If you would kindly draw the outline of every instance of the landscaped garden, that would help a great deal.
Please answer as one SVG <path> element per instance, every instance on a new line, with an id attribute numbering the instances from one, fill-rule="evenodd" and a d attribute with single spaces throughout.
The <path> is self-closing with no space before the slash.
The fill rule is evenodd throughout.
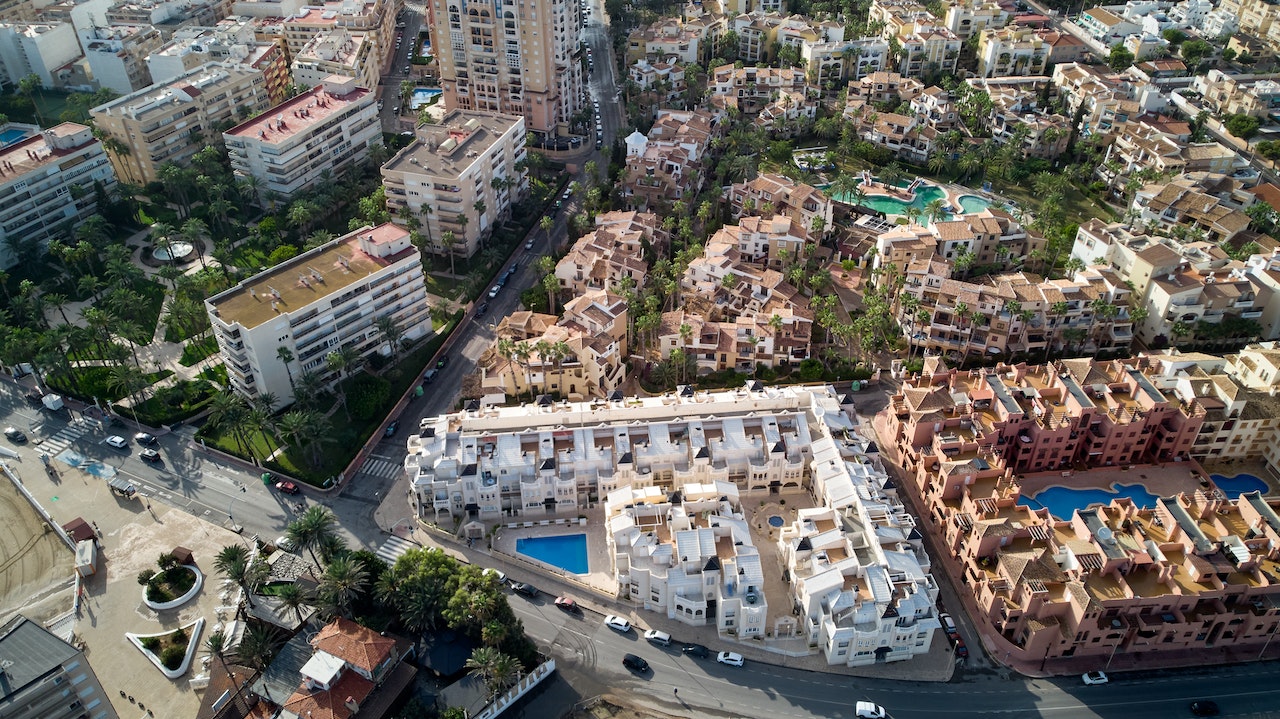
<path id="1" fill-rule="evenodd" d="M 159 658 L 160 663 L 169 670 L 175 670 L 180 667 L 188 649 L 190 637 L 185 629 L 179 628 L 168 634 L 143 637 L 139 639 L 144 649 Z"/>
<path id="2" fill-rule="evenodd" d="M 164 604 L 180 598 L 190 592 L 197 582 L 198 576 L 191 568 L 181 565 L 173 553 L 166 553 L 161 555 L 157 561 L 158 571 L 148 569 L 138 573 L 137 582 L 144 587 L 147 600 L 154 604 Z"/>

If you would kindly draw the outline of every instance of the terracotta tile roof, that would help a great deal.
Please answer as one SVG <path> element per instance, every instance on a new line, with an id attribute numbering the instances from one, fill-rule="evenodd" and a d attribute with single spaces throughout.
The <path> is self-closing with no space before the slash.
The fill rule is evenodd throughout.
<path id="1" fill-rule="evenodd" d="M 284 709 L 299 717 L 310 719 L 348 719 L 354 715 L 346 704 L 348 697 L 358 704 L 365 700 L 374 689 L 373 683 L 353 671 L 347 670 L 329 691 L 316 689 L 310 691 L 304 683 L 285 703 Z M 394 641 L 388 640 L 393 645 Z"/>
<path id="2" fill-rule="evenodd" d="M 395 647 L 395 642 L 392 638 L 381 636 L 376 632 L 346 619 L 338 617 L 323 628 L 312 641 L 312 645 L 318 650 L 327 652 L 353 666 L 371 673 L 391 656 Z"/>

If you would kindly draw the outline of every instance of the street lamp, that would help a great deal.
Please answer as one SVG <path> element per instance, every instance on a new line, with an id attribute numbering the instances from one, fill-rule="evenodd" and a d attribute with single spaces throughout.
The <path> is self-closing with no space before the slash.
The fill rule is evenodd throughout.
<path id="1" fill-rule="evenodd" d="M 228 506 L 228 521 L 230 522 L 232 531 L 238 532 L 243 531 L 242 525 L 238 530 L 232 512 L 232 510 L 234 503 L 238 497 L 234 494 L 232 494 Z M 247 491 L 246 487 L 241 483 L 236 483 L 240 493 L 246 493 Z"/>

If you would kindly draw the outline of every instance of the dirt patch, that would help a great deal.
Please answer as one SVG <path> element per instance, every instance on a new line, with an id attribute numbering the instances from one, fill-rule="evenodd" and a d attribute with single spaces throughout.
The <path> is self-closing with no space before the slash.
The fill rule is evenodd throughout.
<path id="1" fill-rule="evenodd" d="M 47 529 L 44 520 L 7 478 L 0 477 L 0 606 L 11 608 L 23 608 L 38 596 L 67 583 L 72 577 L 74 570 L 74 556 L 71 550 L 53 530 Z"/>
<path id="2" fill-rule="evenodd" d="M 641 708 L 628 704 L 616 697 L 606 696 L 600 698 L 588 706 L 572 711 L 566 715 L 564 719 L 674 719 L 678 716 L 687 716 L 687 714 L 674 715 L 658 712 L 648 708 Z"/>

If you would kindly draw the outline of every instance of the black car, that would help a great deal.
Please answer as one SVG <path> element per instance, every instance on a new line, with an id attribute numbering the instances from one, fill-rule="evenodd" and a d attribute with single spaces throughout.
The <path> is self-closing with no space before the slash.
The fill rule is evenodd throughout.
<path id="1" fill-rule="evenodd" d="M 25 443 L 27 440 L 27 436 L 22 431 L 12 427 L 6 427 L 4 430 L 4 435 L 11 441 L 15 443 Z"/>
<path id="2" fill-rule="evenodd" d="M 1190 705 L 1190 709 L 1193 715 L 1198 717 L 1217 716 L 1220 711 L 1218 706 L 1215 702 L 1207 700 L 1194 701 Z"/>
<path id="3" fill-rule="evenodd" d="M 683 646 L 682 651 L 684 654 L 692 657 L 703 659 L 709 658 L 710 654 L 708 647 L 698 644 L 689 644 Z"/>
<path id="4" fill-rule="evenodd" d="M 384 431 L 384 437 L 393 437 L 397 432 L 398 430 L 399 420 L 391 422 Z"/>
<path id="5" fill-rule="evenodd" d="M 632 654 L 628 653 L 623 656 L 622 662 L 625 667 L 637 673 L 647 673 L 650 669 L 648 662 L 642 658 Z"/>
<path id="6" fill-rule="evenodd" d="M 484 316 L 487 312 L 489 308 L 489 302 L 484 302 L 479 305 L 478 304 L 475 315 L 478 317 Z"/>
<path id="7" fill-rule="evenodd" d="M 531 584 L 519 582 L 515 582 L 511 584 L 512 591 L 530 597 L 537 597 L 539 593 L 539 590 Z"/>
<path id="8" fill-rule="evenodd" d="M 139 432 L 134 435 L 134 441 L 140 445 L 152 445 L 156 444 L 157 440 L 155 436 L 145 432 Z"/>
<path id="9" fill-rule="evenodd" d="M 141 451 L 140 456 L 144 461 L 155 463 L 159 463 L 161 460 L 160 454 L 155 450 L 150 448 L 146 448 Z"/>
<path id="10" fill-rule="evenodd" d="M 448 359 L 449 359 L 447 355 L 440 357 L 437 363 L 436 369 L 443 369 L 448 363 Z"/>

